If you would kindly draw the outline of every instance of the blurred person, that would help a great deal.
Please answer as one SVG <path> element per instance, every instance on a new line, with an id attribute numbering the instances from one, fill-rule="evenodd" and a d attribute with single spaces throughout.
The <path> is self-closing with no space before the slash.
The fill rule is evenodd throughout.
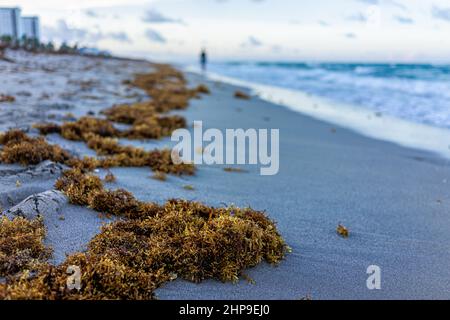
<path id="1" fill-rule="evenodd" d="M 200 56 L 200 61 L 201 67 L 203 71 L 206 71 L 207 63 L 207 54 L 205 49 L 202 49 Z"/>

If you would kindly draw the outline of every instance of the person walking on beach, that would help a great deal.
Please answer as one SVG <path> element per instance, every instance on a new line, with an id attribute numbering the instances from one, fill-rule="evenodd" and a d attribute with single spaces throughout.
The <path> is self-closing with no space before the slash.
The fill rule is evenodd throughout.
<path id="1" fill-rule="evenodd" d="M 206 71 L 207 61 L 207 54 L 205 49 L 202 49 L 200 56 L 200 62 L 202 70 L 202 71 Z"/>

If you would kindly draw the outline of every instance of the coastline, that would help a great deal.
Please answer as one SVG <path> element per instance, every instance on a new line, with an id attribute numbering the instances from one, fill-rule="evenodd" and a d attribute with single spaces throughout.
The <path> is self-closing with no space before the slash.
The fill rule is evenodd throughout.
<path id="1" fill-rule="evenodd" d="M 189 121 L 203 120 L 205 128 L 280 128 L 280 173 L 272 177 L 260 177 L 256 168 L 250 166 L 247 173 L 226 173 L 219 167 L 200 167 L 197 176 L 189 179 L 201 194 L 194 197 L 213 205 L 232 202 L 238 206 L 250 206 L 256 209 L 266 210 L 275 221 L 293 252 L 276 268 L 266 265 L 259 266 L 246 272 L 256 283 L 250 284 L 243 280 L 236 284 L 224 284 L 209 280 L 197 285 L 182 281 L 171 282 L 157 291 L 159 299 L 299 299 L 310 295 L 314 299 L 447 299 L 449 294 L 450 274 L 447 268 L 450 258 L 450 217 L 446 214 L 450 208 L 450 196 L 444 190 L 450 180 L 450 167 L 447 160 L 436 154 L 365 137 L 348 129 L 329 124 L 255 97 L 249 101 L 235 100 L 232 94 L 238 89 L 250 92 L 244 88 L 205 79 L 192 73 L 188 78 L 193 82 L 206 82 L 213 94 L 193 103 L 183 114 Z M 382 290 L 368 290 L 366 286 L 366 267 L 376 264 L 382 268 Z M 350 228 L 350 237 L 346 239 L 338 238 L 335 229 L 339 222 Z"/>
<path id="2" fill-rule="evenodd" d="M 280 87 L 276 87 L 228 77 L 206 71 L 205 76 L 212 81 L 218 81 L 241 87 L 248 88 L 255 95 L 266 101 L 289 108 L 294 111 L 331 124 L 347 128 L 367 137 L 395 143 L 403 147 L 420 149 L 438 154 L 443 157 L 450 160 L 450 130 L 426 124 L 417 123 L 383 114 L 368 109 L 340 103 L 299 91 Z M 186 67 L 185 71 L 197 74 L 203 74 L 198 68 Z"/>
<path id="3" fill-rule="evenodd" d="M 180 198 L 202 202 L 213 206 L 234 205 L 266 211 L 277 223 L 281 234 L 293 250 L 276 268 L 264 264 L 244 272 L 257 283 L 251 284 L 242 279 L 236 284 L 208 280 L 198 284 L 177 280 L 167 284 L 155 292 L 160 299 L 299 299 L 309 295 L 314 299 L 398 299 L 428 298 L 447 299 L 449 292 L 450 272 L 447 267 L 450 260 L 450 217 L 446 214 L 450 208 L 450 197 L 444 189 L 450 179 L 450 168 L 446 160 L 427 152 L 401 147 L 395 144 L 367 138 L 344 128 L 334 126 L 255 97 L 248 101 L 232 98 L 236 89 L 245 90 L 229 84 L 210 81 L 196 75 L 187 74 L 190 86 L 206 82 L 213 93 L 198 100 L 192 100 L 188 109 L 175 112 L 185 116 L 189 124 L 202 119 L 206 128 L 280 128 L 280 173 L 272 177 L 262 177 L 255 166 L 245 166 L 246 172 L 238 173 L 225 172 L 222 166 L 200 166 L 195 176 L 170 176 L 164 183 L 150 178 L 149 168 L 112 168 L 112 173 L 118 178 L 113 188 L 126 188 L 142 201 L 154 201 L 161 203 L 170 198 Z M 70 206 L 65 221 L 52 221 L 53 229 L 50 243 L 58 249 L 57 261 L 61 261 L 65 253 L 80 250 L 79 245 L 94 235 L 105 220 L 88 208 L 79 219 L 81 207 Z M 120 97 L 106 91 L 112 88 L 121 88 L 121 81 L 143 66 L 131 63 L 130 67 L 117 69 L 117 78 L 109 78 L 100 101 L 95 99 L 82 100 L 82 95 L 75 94 L 69 101 L 75 106 L 69 110 L 52 110 L 62 116 L 69 111 L 80 117 L 90 110 L 99 110 L 117 103 L 117 98 L 127 102 L 125 91 Z M 22 193 L 15 201 L 29 193 L 38 192 L 32 186 L 47 190 L 55 177 L 48 178 L 47 184 L 43 183 L 45 175 L 29 175 L 25 178 L 20 178 L 22 186 L 18 192 L 15 175 L 23 174 L 17 166 L 2 165 L 2 182 L 7 181 L 1 192 L 5 199 L 13 192 Z M 374 263 L 381 266 L 383 275 L 381 291 L 369 291 L 366 287 L 366 268 Z M 36 122 L 36 116 L 41 108 L 25 103 L 21 113 L 25 124 L 28 120 Z M 133 145 L 149 148 L 171 145 L 170 137 L 155 141 L 134 141 Z M 338 223 L 342 223 L 350 229 L 350 238 L 344 239 L 337 236 L 335 230 Z M 82 155 L 91 153 L 83 144 L 67 144 L 67 147 Z M 7 111 L 2 130 L 18 115 Z M 50 142 L 60 144 L 62 139 L 55 134 L 47 137 Z M 111 66 L 106 65 L 100 69 L 112 77 Z M 183 185 L 193 185 L 196 190 L 185 190 Z M 70 249 L 63 246 L 75 237 Z M 138 92 L 131 100 L 145 96 Z M 101 169 L 97 175 L 104 176 L 106 172 Z M 91 75 L 101 70 L 93 67 Z M 82 239 L 76 238 L 75 234 L 82 234 Z"/>

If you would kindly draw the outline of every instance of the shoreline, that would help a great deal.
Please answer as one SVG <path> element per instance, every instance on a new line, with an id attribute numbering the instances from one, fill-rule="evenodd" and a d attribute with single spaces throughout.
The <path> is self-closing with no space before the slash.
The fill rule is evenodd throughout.
<path id="1" fill-rule="evenodd" d="M 240 87 L 247 88 L 251 93 L 268 102 L 285 107 L 291 110 L 324 122 L 350 129 L 357 133 L 370 138 L 391 142 L 407 148 L 413 148 L 435 153 L 450 161 L 450 129 L 443 128 L 414 122 L 378 113 L 368 109 L 344 104 L 332 101 L 296 90 L 260 84 L 255 82 L 250 82 L 213 73 L 208 72 L 204 75 L 211 81 L 219 81 Z M 186 67 L 185 71 L 202 76 L 201 71 L 191 67 Z"/>
<path id="2" fill-rule="evenodd" d="M 197 188 L 205 190 L 202 196 L 211 205 L 232 202 L 238 206 L 247 205 L 270 213 L 293 251 L 276 269 L 263 264 L 246 272 L 257 284 L 249 284 L 242 280 L 237 284 L 219 284 L 211 280 L 198 285 L 181 281 L 170 283 L 156 292 L 163 299 L 299 299 L 309 295 L 314 299 L 447 299 L 450 282 L 450 273 L 447 269 L 450 258 L 450 218 L 446 214 L 450 208 L 450 196 L 444 190 L 450 178 L 450 167 L 447 160 L 433 153 L 366 137 L 346 128 L 338 127 L 255 97 L 248 101 L 233 99 L 233 92 L 249 89 L 209 80 L 205 83 L 211 88 L 212 95 L 193 103 L 183 114 L 190 122 L 201 119 L 205 128 L 280 128 L 280 173 L 273 177 L 260 177 L 256 168 L 247 166 L 248 173 L 224 174 L 220 167 L 200 167 L 198 176 L 191 181 Z M 382 291 L 366 289 L 367 267 L 376 264 L 382 268 Z M 346 239 L 338 238 L 335 229 L 340 222 L 350 229 L 350 237 Z M 200 75 L 190 74 L 191 81 L 206 81 Z M 214 185 L 214 181 L 221 181 L 221 186 Z"/>
<path id="3" fill-rule="evenodd" d="M 195 120 L 202 120 L 205 128 L 280 128 L 280 173 L 272 177 L 260 176 L 256 166 L 244 166 L 245 172 L 225 172 L 222 166 L 199 166 L 195 176 L 170 176 L 163 182 L 151 178 L 148 168 L 111 168 L 117 181 L 107 187 L 127 189 L 141 201 L 165 202 L 170 197 L 202 202 L 207 205 L 221 207 L 225 204 L 264 210 L 276 221 L 279 231 L 293 251 L 275 268 L 265 264 L 244 271 L 256 284 L 241 280 L 236 284 L 208 280 L 198 284 L 178 280 L 168 283 L 155 291 L 159 299 L 299 299 L 310 295 L 314 299 L 420 299 L 427 298 L 446 299 L 450 285 L 450 271 L 447 267 L 450 260 L 450 218 L 446 213 L 450 211 L 450 197 L 444 190 L 450 180 L 450 168 L 447 162 L 434 154 L 368 138 L 347 129 L 331 125 L 255 97 L 247 101 L 234 99 L 234 92 L 243 88 L 227 84 L 210 81 L 193 74 L 187 74 L 190 87 L 206 82 L 212 93 L 199 100 L 192 100 L 188 109 L 175 112 L 186 118 L 188 125 Z M 58 248 L 59 259 L 64 259 L 64 251 L 73 252 L 79 250 L 78 245 L 88 241 L 108 219 L 98 217 L 95 211 L 70 205 L 66 208 L 66 221 L 53 220 L 51 226 L 52 237 L 50 244 L 68 246 Z M 73 108 L 60 110 L 48 109 L 62 116 L 69 111 L 78 116 L 110 106 L 120 100 L 127 101 L 146 97 L 137 91 L 134 98 L 125 98 L 130 93 L 119 90 L 121 97 L 107 92 L 111 87 L 120 88 L 122 79 L 143 67 L 138 64 L 120 68 L 120 74 L 115 74 L 108 62 L 104 67 L 94 66 L 85 76 L 110 76 L 106 89 L 101 86 L 89 93 L 103 95 L 101 100 L 83 98 L 84 92 L 69 98 Z M 3 188 L 0 192 L 5 199 L 13 193 L 22 193 L 13 201 L 21 201 L 20 197 L 48 189 L 58 174 L 30 174 L 15 166 L 1 164 Z M 377 263 L 382 269 L 382 291 L 371 291 L 366 288 L 367 267 Z M 130 144 L 149 148 L 171 145 L 170 138 L 160 140 L 136 141 Z M 350 229 L 350 238 L 342 239 L 336 233 L 336 227 L 340 222 Z M 23 122 L 36 122 L 36 109 L 23 109 Z M 67 143 L 66 147 L 81 155 L 91 152 L 84 145 Z M 55 134 L 47 137 L 50 143 L 60 144 L 62 139 Z M 5 119 L 15 119 L 18 115 L 6 108 Z M 62 92 L 71 91 L 71 87 L 57 86 Z M 98 174 L 102 178 L 107 172 L 101 168 Z M 194 190 L 185 189 L 186 184 L 193 186 Z M 20 176 L 21 188 L 15 184 Z M 3 132 L 7 120 L 0 126 Z M 25 101 L 24 106 L 32 106 Z"/>

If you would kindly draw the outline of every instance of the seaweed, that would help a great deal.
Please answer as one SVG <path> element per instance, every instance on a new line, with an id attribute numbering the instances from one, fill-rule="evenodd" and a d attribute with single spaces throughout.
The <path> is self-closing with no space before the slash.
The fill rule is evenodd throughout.
<path id="1" fill-rule="evenodd" d="M 115 166 L 147 166 L 163 178 L 167 174 L 193 174 L 196 168 L 191 164 L 174 165 L 170 149 L 148 151 L 130 146 L 120 145 L 117 139 L 122 137 L 133 138 L 159 137 L 185 125 L 185 119 L 178 116 L 161 116 L 160 113 L 185 108 L 190 99 L 208 91 L 204 88 L 187 89 L 183 74 L 167 65 L 153 65 L 155 72 L 136 76 L 135 80 L 126 83 L 142 88 L 152 97 L 151 102 L 124 106 L 115 106 L 103 112 L 107 119 L 84 117 L 73 122 L 65 123 L 59 128 L 48 124 L 35 126 L 43 134 L 59 131 L 63 137 L 70 140 L 84 141 L 100 158 L 87 157 L 80 159 L 64 155 L 62 162 L 70 166 L 56 182 L 55 187 L 66 195 L 71 203 L 89 207 L 105 216 L 115 215 L 121 219 L 103 226 L 101 232 L 90 241 L 87 252 L 70 255 L 62 265 L 54 266 L 48 263 L 49 251 L 42 243 L 45 232 L 42 224 L 36 225 L 35 233 L 26 231 L 29 241 L 23 241 L 25 248 L 36 248 L 35 255 L 25 256 L 25 263 L 16 263 L 15 275 L 7 278 L 5 283 L 0 283 L 0 299 L 155 299 L 154 290 L 166 282 L 179 278 L 197 282 L 207 279 L 216 279 L 222 281 L 238 281 L 240 276 L 246 278 L 242 271 L 265 261 L 272 264 L 278 264 L 290 250 L 278 232 L 275 223 L 269 219 L 265 213 L 248 208 L 227 207 L 223 208 L 210 207 L 201 203 L 174 199 L 162 205 L 137 200 L 131 193 L 124 189 L 106 190 L 101 179 L 90 172 L 96 168 L 109 168 Z M 6 148 L 23 144 L 41 144 L 47 148 L 58 147 L 48 145 L 43 138 L 32 138 L 20 131 L 12 131 L 0 135 L 0 143 L 5 145 L 2 156 Z M 70 290 L 66 285 L 68 277 L 67 267 L 77 265 L 82 273 L 80 290 Z M 122 131 L 115 128 L 112 122 L 131 124 L 131 129 Z M 15 255 L 9 253 L 4 255 L 8 260 Z M 105 180 L 114 180 L 109 172 Z M 24 159 L 20 157 L 11 157 L 11 161 Z M 185 186 L 185 190 L 192 190 L 193 186 Z M 0 228 L 0 239 L 4 233 Z"/>
<path id="2" fill-rule="evenodd" d="M 141 118 L 145 118 L 154 116 L 156 112 L 154 104 L 150 101 L 146 102 L 141 102 L 130 105 L 117 105 L 102 111 L 101 113 L 105 115 L 108 120 L 115 122 L 127 124 L 132 124 L 136 121 Z"/>
<path id="3" fill-rule="evenodd" d="M 16 101 L 16 98 L 13 96 L 4 94 L 0 94 L 0 103 L 4 103 L 4 102 L 8 103 L 12 103 Z"/>
<path id="4" fill-rule="evenodd" d="M 34 124 L 33 127 L 33 128 L 38 129 L 41 135 L 46 135 L 55 133 L 60 134 L 61 132 L 61 126 L 55 123 L 42 123 L 38 124 Z"/>
<path id="5" fill-rule="evenodd" d="M 64 163 L 70 159 L 71 155 L 60 147 L 56 145 L 48 144 L 42 137 L 34 138 L 27 136 L 24 132 L 17 130 L 12 130 L 5 133 L 0 136 L 0 143 L 5 145 L 4 146 L 0 153 L 0 161 L 7 163 L 19 163 L 23 165 L 35 165 L 40 163 L 45 160 L 50 160 L 55 162 Z"/>
<path id="6" fill-rule="evenodd" d="M 98 155 L 103 155 L 104 157 L 95 161 L 87 157 L 84 161 L 73 161 L 71 165 L 83 168 L 92 166 L 105 168 L 116 167 L 141 167 L 148 166 L 153 170 L 171 174 L 180 175 L 184 174 L 191 175 L 195 173 L 195 166 L 191 164 L 175 164 L 172 159 L 170 149 L 146 151 L 140 148 L 136 148 L 131 146 L 121 146 L 116 139 L 104 138 L 94 135 L 86 135 L 87 145 L 96 151 Z"/>
<path id="7" fill-rule="evenodd" d="M 180 116 L 175 115 L 173 116 L 157 116 L 143 117 L 136 120 L 133 124 L 131 129 L 127 130 L 122 133 L 122 137 L 130 139 L 158 139 L 164 136 L 169 136 L 173 131 L 177 129 L 186 127 L 186 120 Z"/>
<path id="8" fill-rule="evenodd" d="M 128 211 L 142 214 L 133 218 L 118 221 L 105 225 L 100 233 L 90 241 L 87 252 L 70 255 L 61 266 L 44 265 L 32 276 L 26 272 L 19 277 L 9 278 L 5 284 L 0 284 L 0 299 L 154 299 L 154 290 L 166 282 L 179 278 L 197 282 L 207 279 L 216 279 L 223 282 L 237 282 L 240 276 L 246 278 L 243 271 L 264 261 L 277 265 L 285 256 L 289 249 L 279 234 L 274 223 L 263 213 L 251 209 L 227 208 L 212 208 L 199 203 L 182 200 L 170 200 L 161 206 L 151 203 L 139 203 L 124 189 L 101 195 L 97 202 L 103 212 L 122 214 Z M 81 287 L 79 291 L 68 289 L 66 285 L 67 278 L 66 269 L 73 264 L 81 269 Z"/>
<path id="9" fill-rule="evenodd" d="M 103 214 L 120 216 L 129 219 L 108 224 L 90 243 L 88 252 L 71 255 L 61 266 L 40 265 L 33 276 L 24 271 L 19 277 L 9 278 L 6 284 L 0 284 L 0 299 L 152 299 L 154 290 L 166 282 L 178 277 L 197 282 L 210 278 L 226 281 L 237 281 L 243 270 L 259 263 L 264 260 L 274 264 L 279 263 L 289 249 L 279 234 L 274 223 L 262 212 L 255 211 L 249 208 L 241 209 L 235 207 L 223 208 L 212 208 L 199 203 L 182 200 L 171 200 L 162 206 L 154 203 L 147 203 L 136 200 L 133 195 L 125 190 L 105 190 L 99 178 L 78 169 L 73 169 L 64 172 L 62 177 L 56 182 L 56 188 L 66 193 L 72 203 L 86 205 Z M 82 271 L 81 291 L 70 291 L 66 286 L 67 275 L 66 270 L 69 265 L 79 266 Z"/>
<path id="10" fill-rule="evenodd" d="M 167 176 L 164 172 L 158 171 L 157 171 L 153 174 L 152 179 L 153 179 L 161 181 L 165 181 L 167 180 Z"/>
<path id="11" fill-rule="evenodd" d="M 0 134 L 0 144 L 4 145 L 11 144 L 16 144 L 22 142 L 31 142 L 33 139 L 27 135 L 24 131 L 17 129 L 12 129 Z"/>
<path id="12" fill-rule="evenodd" d="M 95 131 L 94 129 L 87 132 L 79 132 L 76 130 L 70 130 L 70 134 L 73 139 L 83 139 L 89 147 L 96 151 L 99 156 L 105 156 L 100 158 L 85 157 L 81 159 L 74 157 L 57 145 L 52 145 L 47 143 L 43 137 L 32 138 L 20 130 L 10 130 L 0 135 L 0 144 L 4 144 L 3 148 L 0 152 L 0 161 L 7 163 L 19 163 L 23 165 L 35 165 L 45 160 L 49 160 L 65 164 L 73 168 L 77 168 L 83 171 L 91 171 L 97 168 L 126 167 L 141 167 L 148 166 L 155 171 L 159 171 L 170 174 L 180 175 L 184 174 L 191 175 L 195 173 L 195 167 L 191 164 L 175 164 L 172 159 L 170 149 L 148 151 L 130 146 L 121 146 L 116 138 L 104 137 L 90 131 Z M 89 122 L 92 120 L 85 120 Z"/>
<path id="13" fill-rule="evenodd" d="M 110 121 L 89 116 L 85 116 L 73 122 L 68 122 L 64 123 L 61 127 L 61 135 L 66 139 L 76 141 L 83 141 L 86 139 L 84 137 L 89 134 L 94 134 L 103 137 L 117 137 L 120 135 L 120 131 L 114 127 Z"/>
<path id="14" fill-rule="evenodd" d="M 116 178 L 113 173 L 109 171 L 105 176 L 104 181 L 108 183 L 112 183 L 116 181 Z"/>
<path id="15" fill-rule="evenodd" d="M 51 255 L 51 250 L 43 245 L 43 240 L 45 236 L 45 230 L 43 222 L 40 218 L 30 221 L 24 218 L 20 217 L 11 220 L 3 216 L 0 220 L 0 276 L 2 277 L 14 275 L 19 272 L 26 269 L 31 270 L 37 268 L 39 264 L 45 263 Z"/>
<path id="16" fill-rule="evenodd" d="M 234 97 L 238 99 L 247 100 L 251 99 L 251 97 L 247 94 L 241 91 L 237 90 L 234 95 Z"/>
<path id="17" fill-rule="evenodd" d="M 110 190 L 101 190 L 92 193 L 94 194 L 89 198 L 89 205 L 92 209 L 105 214 L 109 214 L 117 216 L 126 216 L 130 213 L 134 213 L 138 210 L 139 203 L 130 192 L 122 189 L 112 191 Z"/>
<path id="18" fill-rule="evenodd" d="M 199 93 L 198 88 L 192 89 L 188 89 L 186 86 L 186 82 L 183 73 L 167 65 L 154 65 L 155 71 L 149 74 L 138 74 L 132 82 L 133 85 L 146 91 L 148 95 L 152 97 L 152 102 L 155 108 L 156 112 L 166 112 L 179 109 L 185 109 L 188 105 L 189 100 L 196 97 Z"/>
<path id="19" fill-rule="evenodd" d="M 247 172 L 247 171 L 241 168 L 237 167 L 226 167 L 222 169 L 226 172 L 228 172 L 243 173 Z"/>
<path id="20" fill-rule="evenodd" d="M 338 235 L 344 238 L 348 238 L 349 236 L 349 230 L 344 226 L 340 224 L 337 227 L 336 231 Z"/>
<path id="21" fill-rule="evenodd" d="M 197 86 L 196 90 L 198 93 L 205 94 L 209 94 L 211 93 L 209 88 L 205 85 L 203 84 L 201 84 Z"/>
<path id="22" fill-rule="evenodd" d="M 103 185 L 100 179 L 96 176 L 91 174 L 87 174 L 83 173 L 80 169 L 71 169 L 63 172 L 62 176 L 57 180 L 55 185 L 56 189 L 61 191 L 65 193 L 69 199 L 71 203 L 81 205 L 89 205 L 93 196 L 98 192 L 103 191 Z"/>

